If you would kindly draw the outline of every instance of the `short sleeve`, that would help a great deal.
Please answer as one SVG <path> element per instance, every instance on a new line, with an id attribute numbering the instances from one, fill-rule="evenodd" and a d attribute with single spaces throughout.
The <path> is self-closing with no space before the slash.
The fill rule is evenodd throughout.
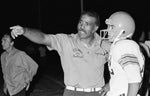
<path id="1" fill-rule="evenodd" d="M 48 38 L 50 41 L 51 42 L 51 46 L 47 46 L 48 50 L 55 50 L 59 52 L 57 53 L 62 53 L 63 49 L 63 47 L 65 43 L 64 43 L 67 37 L 67 35 L 63 34 L 57 34 L 55 35 L 49 35 Z"/>
<path id="2" fill-rule="evenodd" d="M 124 69 L 127 75 L 128 82 L 130 83 L 134 83 L 141 82 L 142 78 L 141 71 L 140 72 L 140 67 L 139 66 L 135 64 L 136 65 L 129 64 L 131 65 L 126 65 L 128 66 L 124 67 Z"/>
<path id="3" fill-rule="evenodd" d="M 139 45 L 135 42 L 130 40 L 123 40 L 121 43 L 121 41 L 117 43 L 117 45 L 115 51 L 117 53 L 113 53 L 117 55 L 117 59 L 116 59 L 123 69 L 126 75 L 127 79 L 129 83 L 134 83 L 141 82 L 142 78 L 142 74 L 144 62 L 144 59 L 142 53 L 141 53 Z"/>
<path id="4" fill-rule="evenodd" d="M 126 54 L 122 55 L 118 62 L 121 66 L 125 72 L 129 83 L 136 83 L 141 81 L 142 75 L 141 77 L 141 72 L 142 70 L 140 68 L 138 59 L 135 55 L 131 54 Z"/>

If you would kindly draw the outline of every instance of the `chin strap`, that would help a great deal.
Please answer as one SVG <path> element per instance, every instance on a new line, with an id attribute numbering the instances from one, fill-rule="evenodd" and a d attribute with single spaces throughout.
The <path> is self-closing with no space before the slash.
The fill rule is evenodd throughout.
<path id="1" fill-rule="evenodd" d="M 125 30 L 121 30 L 121 31 L 114 40 L 113 42 L 114 44 L 118 41 L 124 39 L 129 38 L 134 34 L 132 33 L 131 33 L 128 35 L 124 37 L 120 37 L 124 31 Z"/>

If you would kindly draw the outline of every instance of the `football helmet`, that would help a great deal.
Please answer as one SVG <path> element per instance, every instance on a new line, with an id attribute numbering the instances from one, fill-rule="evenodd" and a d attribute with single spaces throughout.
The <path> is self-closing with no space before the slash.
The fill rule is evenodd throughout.
<path id="1" fill-rule="evenodd" d="M 107 18 L 105 22 L 107 25 L 107 29 L 103 30 L 100 30 L 100 35 L 102 39 L 109 39 L 109 41 L 113 41 L 112 42 L 116 40 L 116 41 L 120 39 L 124 39 L 132 37 L 133 33 L 134 35 L 135 27 L 135 23 L 133 18 L 128 13 L 121 11 L 117 12 L 116 12 L 111 15 L 108 19 Z"/>

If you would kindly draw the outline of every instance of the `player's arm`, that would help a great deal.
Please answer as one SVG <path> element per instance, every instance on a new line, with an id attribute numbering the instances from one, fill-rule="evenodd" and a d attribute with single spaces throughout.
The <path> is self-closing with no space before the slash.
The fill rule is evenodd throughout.
<path id="1" fill-rule="evenodd" d="M 125 56 L 124 54 L 118 62 L 119 62 L 119 63 L 122 67 L 126 74 L 128 81 L 128 91 L 127 96 L 137 96 L 138 91 L 140 86 L 140 83 L 142 79 L 141 74 L 141 70 L 140 68 L 138 59 L 135 55 L 131 54 L 125 54 Z"/>
<path id="2" fill-rule="evenodd" d="M 140 83 L 129 83 L 128 86 L 128 92 L 127 96 L 137 96 L 137 94 L 139 89 Z"/>
<path id="3" fill-rule="evenodd" d="M 26 28 L 19 26 L 14 26 L 9 28 L 12 29 L 11 34 L 13 38 L 15 38 L 19 36 L 17 35 L 22 35 L 29 39 L 31 41 L 38 44 L 43 44 L 48 46 L 52 45 L 51 44 L 50 40 L 48 40 L 48 35 L 38 30 Z"/>

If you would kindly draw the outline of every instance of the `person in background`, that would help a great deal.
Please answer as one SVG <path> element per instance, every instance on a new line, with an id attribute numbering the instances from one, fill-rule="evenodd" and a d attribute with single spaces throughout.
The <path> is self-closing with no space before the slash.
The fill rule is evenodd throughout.
<path id="1" fill-rule="evenodd" d="M 142 96 L 149 96 L 150 86 L 150 40 L 146 40 L 143 42 L 139 42 L 140 48 L 141 46 L 141 51 L 142 51 L 145 57 L 145 67 L 144 65 L 145 69 L 144 67 L 144 73 L 141 87 L 139 91 L 139 94 Z"/>
<path id="2" fill-rule="evenodd" d="M 13 38 L 15 38 L 19 35 L 23 35 L 24 36 L 33 42 L 40 44 L 46 45 L 49 50 L 56 50 L 60 56 L 62 68 L 63 68 L 64 76 L 65 89 L 64 90 L 63 96 L 99 96 L 99 90 L 101 90 L 101 87 L 105 85 L 104 76 L 104 65 L 107 61 L 107 58 L 110 46 L 110 43 L 107 42 L 102 40 L 96 31 L 98 30 L 100 24 L 99 23 L 99 17 L 97 13 L 95 12 L 83 12 L 81 15 L 77 28 L 78 32 L 75 34 L 66 34 L 62 33 L 54 34 L 45 34 L 45 33 L 35 29 L 27 28 L 20 26 L 19 25 L 10 27 L 11 30 L 12 28 L 11 34 Z"/>
<path id="3" fill-rule="evenodd" d="M 38 64 L 29 56 L 24 52 L 14 47 L 14 43 L 13 39 L 10 34 L 6 34 L 2 37 L 1 42 L 2 40 L 2 46 L 3 50 L 5 50 L 1 55 L 1 64 L 3 75 L 4 82 L 4 86 L 3 89 L 6 96 L 26 96 L 25 94 L 29 87 L 30 83 L 32 80 L 37 71 L 38 67 Z"/>

